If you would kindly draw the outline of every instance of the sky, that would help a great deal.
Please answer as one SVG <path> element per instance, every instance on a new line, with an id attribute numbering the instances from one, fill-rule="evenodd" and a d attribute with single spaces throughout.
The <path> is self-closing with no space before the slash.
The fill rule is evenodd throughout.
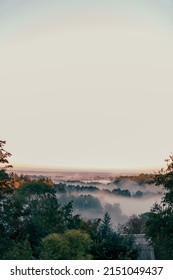
<path id="1" fill-rule="evenodd" d="M 0 0 L 0 140 L 7 140 L 6 149 L 13 154 L 10 161 L 15 167 L 41 167 L 59 169 L 115 170 L 156 170 L 164 165 L 164 161 L 173 151 L 172 109 L 173 99 L 173 84 L 172 80 L 173 66 L 173 0 L 68 0 L 64 1 L 46 0 Z"/>

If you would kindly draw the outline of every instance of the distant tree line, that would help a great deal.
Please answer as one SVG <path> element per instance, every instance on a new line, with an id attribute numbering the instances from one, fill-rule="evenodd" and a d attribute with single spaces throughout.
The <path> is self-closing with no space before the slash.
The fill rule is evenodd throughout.
<path id="1" fill-rule="evenodd" d="M 0 148 L 0 234 L 0 259 L 15 259 L 19 260 L 24 259 L 136 259 L 139 251 L 135 245 L 134 240 L 131 236 L 123 237 L 112 229 L 110 215 L 106 212 L 103 219 L 83 220 L 80 215 L 73 215 L 73 204 L 71 201 L 64 205 L 61 205 L 57 197 L 57 191 L 53 183 L 50 179 L 40 178 L 32 181 L 28 176 L 23 176 L 19 177 L 16 175 L 7 171 L 8 157 L 11 155 L 4 150 L 5 143 L 2 140 Z"/>
<path id="2" fill-rule="evenodd" d="M 139 191 L 139 190 L 134 193 L 131 192 L 127 189 L 115 188 L 112 190 L 106 188 L 101 189 L 95 186 L 86 186 L 74 185 L 62 183 L 55 184 L 55 186 L 58 193 L 68 194 L 71 193 L 75 192 L 80 193 L 92 193 L 96 192 L 99 193 L 100 191 L 107 194 L 125 197 L 130 198 L 141 198 L 145 196 L 146 195 L 151 195 L 160 194 L 159 190 L 157 193 L 156 193 L 149 191 L 146 190 L 146 192 L 142 191 Z"/>
<path id="3" fill-rule="evenodd" d="M 173 259 L 173 155 L 167 161 L 167 168 L 154 176 L 154 181 L 156 185 L 162 185 L 165 191 L 161 203 L 157 203 L 152 207 L 151 211 L 137 216 L 133 216 L 125 223 L 119 226 L 119 232 L 115 231 L 112 227 L 110 214 L 106 212 L 102 218 L 85 220 L 79 215 L 74 215 L 74 209 L 72 200 L 62 205 L 59 201 L 57 194 L 57 188 L 50 179 L 42 178 L 32 180 L 27 176 L 18 176 L 8 171 L 10 165 L 8 160 L 11 155 L 4 149 L 5 141 L 0 141 L 0 259 L 97 259 L 136 259 L 139 252 L 134 241 L 133 234 L 141 233 L 145 233 L 149 241 L 153 246 L 155 250 L 155 255 L 157 259 Z"/>

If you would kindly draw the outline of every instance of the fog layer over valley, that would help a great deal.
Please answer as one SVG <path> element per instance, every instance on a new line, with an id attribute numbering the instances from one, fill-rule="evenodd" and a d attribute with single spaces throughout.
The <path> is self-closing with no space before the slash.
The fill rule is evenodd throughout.
<path id="1" fill-rule="evenodd" d="M 120 177 L 115 180 L 97 180 L 90 181 L 70 180 L 56 180 L 56 185 L 57 195 L 60 203 L 65 204 L 73 200 L 74 210 L 74 214 L 80 214 L 82 217 L 87 219 L 102 218 L 105 212 L 109 212 L 112 222 L 115 227 L 120 223 L 127 221 L 129 217 L 134 214 L 141 214 L 149 211 L 155 202 L 160 202 L 161 198 L 163 194 L 162 187 L 155 185 L 152 181 L 152 179 L 148 181 L 144 180 L 140 181 L 137 177 L 132 178 L 128 176 L 126 177 Z"/>
<path id="2" fill-rule="evenodd" d="M 126 175 L 118 175 L 114 173 L 106 172 L 102 173 L 96 172 L 34 172 L 29 171 L 24 173 L 32 179 L 45 178 L 51 178 L 55 185 L 59 202 L 64 205 L 72 201 L 73 203 L 74 214 L 80 214 L 83 218 L 88 219 L 103 218 L 104 212 L 109 212 L 114 227 L 118 227 L 118 224 L 126 222 L 130 216 L 144 213 L 149 211 L 155 202 L 160 202 L 163 195 L 163 190 L 161 186 L 156 186 L 154 182 L 154 174 Z"/>

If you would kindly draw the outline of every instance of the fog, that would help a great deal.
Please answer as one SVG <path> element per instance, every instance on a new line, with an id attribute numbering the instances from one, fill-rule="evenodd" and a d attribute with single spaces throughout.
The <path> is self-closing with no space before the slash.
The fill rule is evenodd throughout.
<path id="1" fill-rule="evenodd" d="M 128 180 L 123 180 L 121 181 L 117 184 L 114 185 L 118 188 L 124 189 L 128 189 L 131 193 L 136 193 L 134 192 L 140 191 L 145 193 L 147 192 L 151 192 L 155 193 L 162 192 L 162 186 L 157 186 L 153 184 L 139 184 L 136 182 Z M 111 186 L 113 187 L 112 183 Z"/>
<path id="2" fill-rule="evenodd" d="M 66 204 L 71 201 L 73 201 L 74 210 L 74 214 L 79 214 L 85 219 L 90 219 L 103 218 L 104 212 L 109 212 L 113 226 L 116 227 L 121 223 L 123 223 L 128 220 L 129 217 L 135 214 L 141 214 L 150 211 L 151 207 L 157 202 L 159 203 L 163 195 L 162 187 L 153 185 L 155 184 L 139 184 L 135 182 L 128 180 L 122 180 L 117 184 L 113 182 L 109 183 L 91 182 L 68 181 L 58 182 L 58 184 L 63 185 L 63 192 L 57 191 L 57 196 L 61 204 Z M 123 197 L 124 193 L 121 194 L 122 190 L 126 191 L 127 189 L 130 193 L 130 197 Z M 112 192 L 114 190 L 120 190 L 120 192 L 120 196 Z M 135 196 L 136 192 L 139 192 L 140 197 Z"/>

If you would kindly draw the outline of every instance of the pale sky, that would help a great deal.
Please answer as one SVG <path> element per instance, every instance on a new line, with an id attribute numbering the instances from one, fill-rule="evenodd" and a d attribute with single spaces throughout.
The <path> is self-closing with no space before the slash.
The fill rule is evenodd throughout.
<path id="1" fill-rule="evenodd" d="M 71 0 L 62 1 L 48 0 L 0 0 L 0 140 L 7 140 L 6 149 L 12 153 L 11 162 L 14 166 L 33 167 L 97 169 L 108 170 L 153 170 L 163 165 L 164 161 L 173 150 L 172 110 L 173 102 L 173 0 Z"/>

